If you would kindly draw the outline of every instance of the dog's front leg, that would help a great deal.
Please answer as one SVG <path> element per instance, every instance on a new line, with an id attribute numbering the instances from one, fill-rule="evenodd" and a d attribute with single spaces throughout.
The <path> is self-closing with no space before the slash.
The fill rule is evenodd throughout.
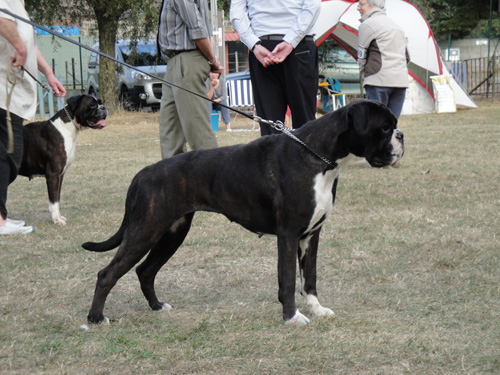
<path id="1" fill-rule="evenodd" d="M 305 298 L 308 309 L 314 316 L 333 316 L 334 312 L 330 309 L 322 306 L 319 302 L 316 288 L 317 266 L 317 252 L 319 240 L 320 228 L 313 235 L 301 241 L 299 251 L 299 266 L 301 282 L 301 295 Z"/>
<path id="2" fill-rule="evenodd" d="M 63 175 L 47 174 L 46 177 L 46 181 L 49 199 L 49 211 L 51 215 L 52 220 L 55 224 L 62 225 L 66 225 L 66 218 L 60 214 L 60 195 L 63 177 Z"/>
<path id="3" fill-rule="evenodd" d="M 279 291 L 279 301 L 281 302 L 283 309 L 283 318 L 286 324 L 294 324 L 303 325 L 308 324 L 311 322 L 307 317 L 300 313 L 295 304 L 295 289 L 296 267 L 296 261 L 297 251 L 299 243 L 298 239 L 289 238 L 289 236 L 279 235 L 278 238 L 278 269 Z"/>

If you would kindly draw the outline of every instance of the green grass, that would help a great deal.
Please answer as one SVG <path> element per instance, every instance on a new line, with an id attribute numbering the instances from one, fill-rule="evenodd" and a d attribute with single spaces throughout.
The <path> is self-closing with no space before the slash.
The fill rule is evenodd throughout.
<path id="1" fill-rule="evenodd" d="M 277 300 L 276 241 L 273 236 L 257 237 L 219 215 L 199 212 L 183 247 L 157 276 L 158 296 L 175 307 L 171 312 L 149 312 L 134 271 L 123 277 L 108 297 L 105 313 L 111 320 L 111 326 L 91 326 L 87 332 L 82 329 L 92 299 L 97 272 L 107 264 L 115 253 L 96 254 L 82 250 L 81 242 L 107 239 L 121 223 L 126 190 L 133 176 L 143 167 L 160 159 L 157 114 L 113 114 L 106 130 L 82 132 L 78 139 L 76 160 L 66 175 L 62 194 L 62 213 L 69 220 L 65 228 L 51 224 L 44 180 L 19 177 L 9 190 L 9 215 L 37 226 L 37 232 L 22 237 L 0 238 L 0 374 L 446 374 L 500 374 L 500 107 L 497 102 L 481 101 L 479 109 L 448 114 L 402 117 L 400 127 L 405 133 L 407 151 L 400 169 L 374 170 L 360 164 L 342 171 L 334 213 L 322 231 L 318 265 L 318 286 L 321 303 L 337 312 L 332 319 L 313 319 L 309 327 L 286 327 L 281 320 L 281 306 Z M 249 142 L 260 134 L 253 132 L 221 132 L 217 132 L 220 145 Z M 251 126 L 241 119 L 231 122 L 234 128 Z M 305 311 L 302 297 L 297 293 L 298 307 Z"/>

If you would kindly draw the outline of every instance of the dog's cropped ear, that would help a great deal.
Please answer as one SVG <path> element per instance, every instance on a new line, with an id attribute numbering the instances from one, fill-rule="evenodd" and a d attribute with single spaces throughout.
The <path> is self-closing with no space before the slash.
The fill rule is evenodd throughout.
<path id="1" fill-rule="evenodd" d="M 370 130 L 370 124 L 374 125 L 384 123 L 388 121 L 392 121 L 397 125 L 397 119 L 385 105 L 371 100 L 360 100 L 352 103 L 345 115 L 348 126 L 354 129 L 358 135 L 363 136 L 368 134 Z"/>
<path id="2" fill-rule="evenodd" d="M 74 96 L 68 99 L 67 102 L 67 103 L 72 111 L 74 112 L 77 107 L 78 104 L 82 97 L 81 95 L 79 96 Z"/>

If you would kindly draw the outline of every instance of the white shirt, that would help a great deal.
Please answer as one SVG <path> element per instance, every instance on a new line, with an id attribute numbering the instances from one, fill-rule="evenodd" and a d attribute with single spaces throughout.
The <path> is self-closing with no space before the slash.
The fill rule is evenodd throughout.
<path id="1" fill-rule="evenodd" d="M 33 119 L 36 113 L 37 101 L 37 84 L 30 76 L 23 72 L 18 67 L 11 70 L 16 74 L 16 82 L 13 91 L 9 107 L 10 112 L 15 114 L 22 118 L 29 120 Z M 27 46 L 28 54 L 24 68 L 36 77 L 38 73 L 37 56 L 34 31 L 32 26 L 8 15 L 0 11 L 0 17 L 12 20 L 16 23 L 18 32 L 21 38 Z M 6 88 L 7 74 L 9 63 L 9 59 L 15 55 L 15 49 L 4 37 L 0 36 L 0 108 L 6 109 L 7 89 L 10 91 L 11 85 Z M 24 7 L 24 0 L 0 0 L 0 8 L 5 9 L 25 19 L 29 19 L 29 16 Z"/>
<path id="2" fill-rule="evenodd" d="M 258 42 L 260 36 L 272 34 L 279 34 L 284 35 L 283 40 L 290 44 L 295 48 L 306 35 L 314 35 L 314 25 L 319 15 L 321 6 L 321 0 L 232 0 L 230 8 L 230 19 L 242 42 L 250 49 Z"/>

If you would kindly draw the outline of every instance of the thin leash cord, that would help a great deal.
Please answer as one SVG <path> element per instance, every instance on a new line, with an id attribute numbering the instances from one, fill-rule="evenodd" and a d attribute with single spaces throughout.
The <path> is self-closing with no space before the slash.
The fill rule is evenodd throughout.
<path id="1" fill-rule="evenodd" d="M 182 90 L 216 104 L 215 101 L 195 92 L 165 80 L 157 76 L 144 71 L 127 63 L 119 61 L 115 58 L 73 40 L 48 28 L 14 14 L 4 9 L 0 9 L 0 11 L 32 26 L 47 32 L 68 42 L 76 45 L 120 64 L 156 79 L 168 85 Z M 257 122 L 266 124 L 279 131 L 285 134 L 303 146 L 322 161 L 331 166 L 335 167 L 335 164 L 330 161 L 313 150 L 297 137 L 291 133 L 291 131 L 286 128 L 281 121 L 274 121 L 263 119 L 258 116 L 248 114 L 220 103 L 216 103 L 221 106 Z M 27 73 L 38 82 L 29 72 Z"/>

